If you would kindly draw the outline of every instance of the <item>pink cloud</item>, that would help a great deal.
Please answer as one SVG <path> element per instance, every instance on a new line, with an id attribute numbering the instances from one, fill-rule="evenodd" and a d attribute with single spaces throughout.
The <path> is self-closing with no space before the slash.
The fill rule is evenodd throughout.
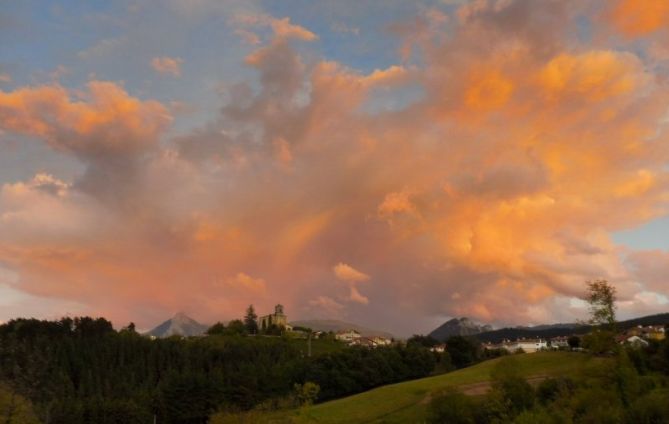
<path id="1" fill-rule="evenodd" d="M 169 75 L 175 77 L 181 76 L 181 65 L 184 61 L 182 59 L 177 57 L 176 58 L 165 56 L 160 57 L 155 57 L 151 59 L 151 65 L 154 70 L 159 73 Z"/>

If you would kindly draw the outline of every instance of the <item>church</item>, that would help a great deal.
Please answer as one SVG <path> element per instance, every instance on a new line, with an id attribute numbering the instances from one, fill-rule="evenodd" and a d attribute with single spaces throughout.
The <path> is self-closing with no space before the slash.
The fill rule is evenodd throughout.
<path id="1" fill-rule="evenodd" d="M 290 329 L 287 320 L 287 316 L 284 314 L 283 305 L 279 304 L 275 306 L 275 313 L 260 317 L 258 320 L 258 326 L 260 330 L 265 330 L 271 326 L 271 325 L 275 325 L 282 328 Z"/>

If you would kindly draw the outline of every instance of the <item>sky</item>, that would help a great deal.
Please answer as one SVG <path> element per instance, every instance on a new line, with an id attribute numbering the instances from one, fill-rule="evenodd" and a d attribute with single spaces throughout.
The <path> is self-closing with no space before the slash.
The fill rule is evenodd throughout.
<path id="1" fill-rule="evenodd" d="M 205 323 L 238 318 L 251 303 L 262 316 L 282 302 L 290 319 L 342 319 L 404 335 L 428 332 L 446 319 L 463 316 L 496 326 L 567 322 L 586 318 L 585 281 L 604 278 L 616 286 L 620 318 L 669 312 L 669 3 L 664 0 L 537 0 L 331 1 L 177 0 L 116 2 L 0 0 L 0 321 L 27 316 L 52 319 L 65 315 L 105 316 L 119 328 L 131 321 L 147 330 L 180 310 Z"/>

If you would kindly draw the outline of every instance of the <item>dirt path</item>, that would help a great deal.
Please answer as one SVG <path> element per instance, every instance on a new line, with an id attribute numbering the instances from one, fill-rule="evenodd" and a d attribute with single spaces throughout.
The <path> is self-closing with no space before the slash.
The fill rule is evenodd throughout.
<path id="1" fill-rule="evenodd" d="M 469 396 L 478 396 L 487 394 L 491 390 L 492 386 L 492 381 L 484 381 L 482 382 L 458 386 L 457 385 L 457 389 L 461 392 Z M 533 386 L 537 386 L 542 381 L 549 377 L 548 375 L 534 375 L 526 378 L 526 381 Z M 428 404 L 431 400 L 433 396 L 430 392 L 421 402 L 421 404 Z"/>
<path id="2" fill-rule="evenodd" d="M 490 381 L 486 381 L 467 385 L 460 386 L 459 388 L 462 393 L 472 396 L 483 395 L 487 393 L 491 390 L 492 384 Z M 527 378 L 526 377 L 526 381 L 533 386 L 537 385 L 548 377 L 547 375 L 535 375 Z"/>

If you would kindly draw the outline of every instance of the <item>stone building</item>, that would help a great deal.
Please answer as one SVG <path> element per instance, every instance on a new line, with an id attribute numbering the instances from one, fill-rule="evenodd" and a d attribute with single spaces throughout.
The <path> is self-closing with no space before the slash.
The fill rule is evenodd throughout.
<path id="1" fill-rule="evenodd" d="M 268 328 L 272 325 L 275 325 L 279 327 L 288 329 L 287 317 L 284 313 L 283 306 L 279 304 L 275 306 L 275 313 L 264 316 L 258 318 L 258 326 L 260 330 L 264 330 Z"/>

